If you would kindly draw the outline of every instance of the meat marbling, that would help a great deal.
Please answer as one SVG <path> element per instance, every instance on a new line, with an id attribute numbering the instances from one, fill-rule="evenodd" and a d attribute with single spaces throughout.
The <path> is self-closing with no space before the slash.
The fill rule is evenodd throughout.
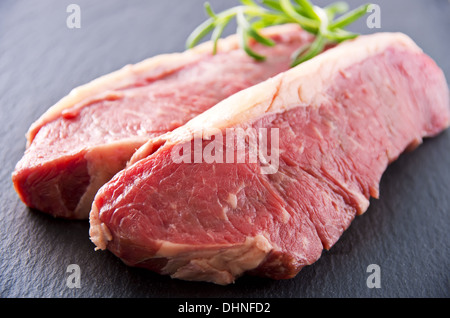
<path id="1" fill-rule="evenodd" d="M 370 196 L 377 198 L 380 179 L 387 166 L 403 152 L 419 145 L 423 138 L 436 135 L 449 126 L 449 91 L 443 72 L 409 37 L 398 33 L 380 33 L 360 37 L 331 49 L 315 58 L 264 82 L 235 94 L 173 131 L 152 139 L 136 152 L 128 167 L 120 172 L 97 192 L 90 216 L 90 236 L 97 249 L 108 249 L 128 265 L 146 268 L 178 279 L 206 281 L 227 285 L 245 273 L 279 279 L 293 278 L 304 266 L 314 263 L 325 249 L 330 249 L 356 216 L 368 210 Z M 275 173 L 261 173 L 263 162 L 252 163 L 248 158 L 242 163 L 174 162 L 174 147 L 199 143 L 204 150 L 213 139 L 212 131 L 224 131 L 228 128 L 279 129 L 279 166 Z M 192 146 L 190 156 L 196 154 Z"/>
<path id="2" fill-rule="evenodd" d="M 268 58 L 262 63 L 255 61 L 239 48 L 237 37 L 233 35 L 219 42 L 217 55 L 212 55 L 212 43 L 208 42 L 186 52 L 157 56 L 102 77 L 75 89 L 50 109 L 31 126 L 27 134 L 27 148 L 23 157 L 17 164 L 12 177 L 15 189 L 26 205 L 54 216 L 75 219 L 87 219 L 95 192 L 116 173 L 124 167 L 136 149 L 148 140 L 178 127 L 230 95 L 267 79 L 289 68 L 291 54 L 304 44 L 311 42 L 312 36 L 295 25 L 283 25 L 265 29 L 261 32 L 276 42 L 276 47 L 266 47 L 254 42 L 254 49 Z"/>

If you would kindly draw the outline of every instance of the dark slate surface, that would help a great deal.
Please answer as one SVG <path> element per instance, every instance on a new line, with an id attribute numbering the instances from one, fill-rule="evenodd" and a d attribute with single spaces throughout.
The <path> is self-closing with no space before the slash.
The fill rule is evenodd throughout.
<path id="1" fill-rule="evenodd" d="M 123 66 L 157 54 L 184 50 L 184 40 L 192 29 L 204 19 L 202 0 L 135 0 L 131 1 L 45 0 L 1 0 L 0 5 L 0 103 L 1 107 L 0 248 L 0 297 L 315 297 L 450 297 L 450 250 L 449 245 L 450 213 L 450 130 L 433 139 L 428 140 L 416 151 L 404 155 L 387 170 L 381 182 L 381 199 L 372 201 L 367 213 L 357 218 L 335 246 L 313 265 L 306 268 L 294 279 L 283 281 L 244 277 L 232 285 L 224 287 L 209 284 L 178 281 L 142 270 L 127 267 L 109 252 L 94 252 L 94 245 L 88 240 L 88 222 L 58 220 L 28 209 L 21 203 L 13 189 L 10 176 L 25 147 L 24 135 L 29 125 L 50 106 L 75 87 Z M 363 21 L 350 28 L 362 33 L 381 31 L 402 31 L 411 36 L 443 69 L 448 80 L 450 76 L 449 42 L 450 24 L 450 3 L 446 0 L 401 0 L 391 1 L 374 1 L 381 6 L 381 30 L 368 29 Z M 81 29 L 67 29 L 66 24 L 66 8 L 71 2 L 81 6 Z M 81 289 L 71 289 L 66 286 L 68 264 L 78 264 L 81 269 Z M 368 264 L 378 264 L 381 270 L 381 289 L 371 289 L 366 286 Z M 236 2 L 212 1 L 214 9 L 221 10 Z M 363 2 L 350 1 L 352 8 Z"/>

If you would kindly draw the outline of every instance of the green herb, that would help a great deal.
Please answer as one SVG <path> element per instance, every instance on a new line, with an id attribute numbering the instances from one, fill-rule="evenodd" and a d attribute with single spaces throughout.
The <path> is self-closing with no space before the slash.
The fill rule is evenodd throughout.
<path id="1" fill-rule="evenodd" d="M 260 0 L 257 4 L 256 0 L 240 0 L 241 4 L 219 13 L 215 13 L 208 2 L 205 3 L 205 9 L 209 18 L 195 29 L 189 37 L 186 44 L 188 49 L 194 47 L 208 34 L 212 32 L 211 39 L 213 43 L 213 55 L 217 50 L 217 42 L 222 35 L 226 26 L 234 19 L 236 19 L 237 28 L 236 32 L 238 36 L 240 45 L 245 52 L 254 59 L 261 61 L 266 58 L 251 49 L 250 44 L 250 38 L 266 46 L 274 46 L 275 44 L 272 40 L 262 35 L 258 30 L 270 26 L 289 23 L 296 23 L 309 33 L 315 35 L 315 40 L 311 43 L 300 48 L 293 54 L 291 66 L 295 66 L 320 54 L 327 45 L 339 43 L 346 40 L 356 38 L 358 34 L 348 32 L 344 28 L 366 14 L 369 3 L 351 11 L 350 12 L 347 3 L 338 1 L 323 8 L 314 5 L 308 0 L 294 0 L 293 4 L 291 0 Z"/>

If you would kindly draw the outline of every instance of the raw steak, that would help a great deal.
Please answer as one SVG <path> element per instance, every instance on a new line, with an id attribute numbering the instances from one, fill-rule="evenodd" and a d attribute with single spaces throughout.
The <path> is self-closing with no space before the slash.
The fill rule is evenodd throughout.
<path id="1" fill-rule="evenodd" d="M 325 249 L 331 248 L 357 215 L 367 210 L 371 196 L 377 198 L 380 179 L 387 166 L 404 151 L 418 146 L 424 137 L 434 136 L 450 125 L 449 92 L 443 71 L 405 35 L 394 33 L 380 33 L 373 35 L 363 36 L 335 47 L 307 62 L 262 83 L 235 94 L 172 132 L 151 140 L 136 153 L 129 166 L 101 188 L 95 198 L 90 216 L 90 236 L 97 249 L 108 249 L 129 265 L 143 267 L 174 278 L 228 284 L 244 273 L 282 279 L 294 277 L 304 266 L 314 263 Z M 264 128 L 279 132 L 278 167 L 270 173 L 262 171 L 269 163 L 261 159 L 252 163 L 247 155 L 244 162 L 194 160 L 198 154 L 195 144 L 200 144 L 200 155 L 216 140 L 225 154 L 230 148 L 238 157 L 237 149 L 250 149 L 250 138 L 244 140 L 244 147 L 224 133 L 232 128 L 260 132 Z M 270 134 L 268 145 L 277 140 Z M 181 152 L 186 162 L 178 161 Z M 215 154 L 220 153 L 216 143 Z"/>
<path id="2" fill-rule="evenodd" d="M 82 219 L 88 217 L 94 195 L 103 184 L 124 167 L 136 149 L 152 137 L 158 136 L 184 124 L 189 120 L 232 94 L 265 80 L 289 68 L 291 54 L 297 49 L 312 40 L 312 36 L 294 25 L 284 25 L 266 29 L 261 32 L 275 41 L 277 45 L 269 48 L 256 43 L 253 48 L 268 58 L 264 63 L 255 62 L 239 48 L 236 35 L 220 41 L 217 54 L 212 56 L 212 43 L 207 43 L 183 53 L 158 56 L 102 77 L 74 90 L 55 105 L 31 126 L 27 135 L 28 142 L 25 154 L 17 165 L 12 177 L 15 189 L 24 203 L 28 206 L 59 217 Z"/>

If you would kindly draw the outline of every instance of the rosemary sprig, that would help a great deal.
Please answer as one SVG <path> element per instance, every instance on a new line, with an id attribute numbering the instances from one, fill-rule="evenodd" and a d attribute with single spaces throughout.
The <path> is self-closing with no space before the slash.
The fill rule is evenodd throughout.
<path id="1" fill-rule="evenodd" d="M 320 54 L 327 45 L 334 44 L 357 37 L 359 34 L 347 32 L 344 28 L 366 14 L 369 4 L 363 5 L 353 10 L 349 11 L 347 3 L 340 1 L 331 4 L 323 8 L 314 5 L 308 0 L 284 0 L 261 0 L 257 2 L 253 0 L 240 0 L 241 4 L 219 13 L 215 13 L 208 2 L 205 3 L 205 9 L 209 18 L 195 29 L 188 37 L 186 45 L 188 49 L 195 46 L 210 33 L 213 44 L 213 54 L 217 53 L 217 43 L 223 33 L 225 28 L 232 20 L 236 19 L 237 28 L 236 32 L 238 36 L 240 45 L 247 54 L 256 60 L 262 61 L 266 58 L 250 48 L 250 38 L 266 46 L 272 46 L 276 44 L 270 39 L 260 34 L 260 29 L 270 26 L 289 23 L 298 23 L 304 30 L 316 36 L 312 43 L 298 49 L 293 55 L 291 66 L 295 66 Z M 339 15 L 338 19 L 334 18 Z"/>

